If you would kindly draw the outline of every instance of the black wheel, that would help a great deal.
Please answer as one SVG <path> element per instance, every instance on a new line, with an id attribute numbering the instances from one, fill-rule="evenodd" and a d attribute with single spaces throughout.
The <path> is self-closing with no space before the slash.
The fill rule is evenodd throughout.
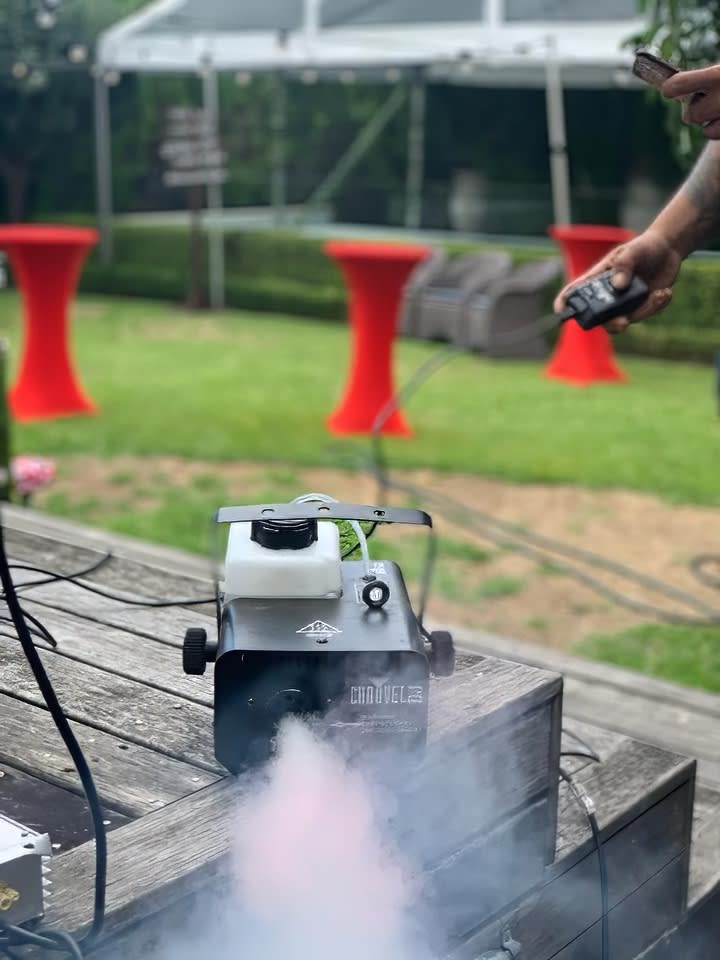
<path id="1" fill-rule="evenodd" d="M 183 669 L 186 674 L 195 675 L 201 675 L 205 673 L 207 658 L 207 634 L 204 628 L 189 628 L 186 632 L 183 647 Z"/>
<path id="2" fill-rule="evenodd" d="M 387 602 L 390 596 L 390 591 L 389 587 L 385 582 L 378 580 L 372 580 L 365 585 L 362 592 L 362 599 L 368 607 L 378 609 L 384 606 Z"/>
<path id="3" fill-rule="evenodd" d="M 430 635 L 431 654 L 430 663 L 433 675 L 437 677 L 447 677 L 453 674 L 455 666 L 455 652 L 454 643 L 451 634 L 446 631 L 433 631 Z"/>

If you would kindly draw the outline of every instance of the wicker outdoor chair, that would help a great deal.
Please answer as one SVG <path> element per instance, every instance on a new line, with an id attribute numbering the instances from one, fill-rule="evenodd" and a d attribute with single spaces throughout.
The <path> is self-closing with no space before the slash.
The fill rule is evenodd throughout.
<path id="1" fill-rule="evenodd" d="M 547 356 L 549 349 L 546 335 L 532 329 L 533 323 L 541 318 L 546 290 L 550 283 L 562 274 L 561 258 L 547 258 L 523 264 L 510 274 L 496 280 L 481 293 L 474 296 L 468 303 L 457 344 L 493 357 L 540 358 Z M 528 328 L 527 337 L 519 332 Z M 517 331 L 517 340 L 512 334 Z"/>
<path id="2" fill-rule="evenodd" d="M 493 282 L 509 273 L 512 262 L 509 254 L 499 251 L 464 255 L 440 264 L 424 278 L 424 283 L 416 290 L 413 314 L 413 332 L 415 336 L 425 339 L 455 342 L 460 335 L 464 315 L 470 302 Z"/>
<path id="3" fill-rule="evenodd" d="M 413 271 L 403 291 L 398 327 L 398 331 L 405 336 L 417 336 L 417 319 L 419 302 L 424 291 L 442 271 L 448 262 L 448 255 L 444 250 L 437 248 L 431 248 L 429 255 Z"/>

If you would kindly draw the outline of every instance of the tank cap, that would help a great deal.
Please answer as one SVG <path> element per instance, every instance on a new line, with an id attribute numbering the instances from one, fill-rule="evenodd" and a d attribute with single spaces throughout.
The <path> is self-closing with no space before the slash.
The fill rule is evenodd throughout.
<path id="1" fill-rule="evenodd" d="M 312 545 L 318 538 L 317 520 L 313 518 L 294 520 L 256 520 L 251 523 L 251 540 L 266 548 L 274 550 L 288 549 L 295 550 L 304 549 Z"/>

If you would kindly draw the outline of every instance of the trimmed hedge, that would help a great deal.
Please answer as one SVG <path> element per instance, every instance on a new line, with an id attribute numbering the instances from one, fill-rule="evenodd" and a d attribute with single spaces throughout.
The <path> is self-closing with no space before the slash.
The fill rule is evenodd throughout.
<path id="1" fill-rule="evenodd" d="M 634 325 L 627 331 L 613 340 L 614 345 L 619 353 L 630 354 L 687 362 L 712 363 L 716 354 L 720 351 L 720 327 L 716 331 L 678 325 L 674 327 L 662 326 L 650 323 Z"/>
<path id="2" fill-rule="evenodd" d="M 324 239 L 303 236 L 288 230 L 240 231 L 226 233 L 226 300 L 229 307 L 341 321 L 346 318 L 347 300 L 343 278 L 336 264 L 323 253 Z M 675 288 L 673 306 L 646 324 L 639 324 L 614 341 L 617 351 L 678 360 L 711 362 L 720 348 L 720 258 L 693 257 L 684 264 Z M 189 241 L 187 230 L 181 228 L 117 226 L 114 231 L 114 263 L 110 266 L 101 266 L 96 253 L 92 255 L 81 277 L 81 291 L 184 302 L 188 293 Z M 554 254 L 554 248 L 540 245 L 508 248 L 517 264 Z M 451 255 L 491 247 L 492 245 L 447 244 Z M 556 288 L 551 284 L 544 300 L 549 310 Z"/>
<path id="3" fill-rule="evenodd" d="M 226 302 L 230 307 L 342 321 L 346 314 L 346 294 L 342 277 L 335 263 L 323 253 L 323 241 L 299 236 L 283 231 L 239 232 L 226 234 Z M 80 288 L 84 292 L 186 301 L 189 287 L 189 236 L 186 230 L 179 228 L 121 227 L 113 230 L 113 264 L 108 266 L 101 264 L 96 252 L 91 256 L 82 274 Z M 207 302 L 207 277 L 204 270 L 200 282 Z M 203 252 L 208 247 L 203 237 Z"/>

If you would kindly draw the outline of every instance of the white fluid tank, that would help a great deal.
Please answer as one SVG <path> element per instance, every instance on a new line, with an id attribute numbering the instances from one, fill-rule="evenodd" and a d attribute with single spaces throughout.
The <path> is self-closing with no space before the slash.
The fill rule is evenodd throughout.
<path id="1" fill-rule="evenodd" d="M 317 539 L 308 546 L 298 549 L 271 549 L 251 539 L 252 527 L 250 523 L 232 523 L 230 527 L 226 554 L 224 591 L 226 599 L 233 598 L 319 598 L 342 594 L 340 538 L 338 526 L 330 521 L 319 521 L 317 525 Z"/>

